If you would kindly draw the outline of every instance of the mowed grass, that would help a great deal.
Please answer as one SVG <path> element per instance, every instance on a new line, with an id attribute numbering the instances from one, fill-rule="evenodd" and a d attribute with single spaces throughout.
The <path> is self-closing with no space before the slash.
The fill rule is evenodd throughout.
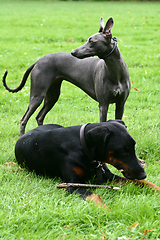
<path id="1" fill-rule="evenodd" d="M 146 171 L 148 180 L 160 186 L 160 93 L 160 47 L 159 42 L 160 2 L 98 2 L 32 1 L 6 1 L 0 0 L 0 76 L 3 76 L 5 69 L 9 72 L 7 79 L 8 85 L 13 88 L 18 86 L 26 69 L 43 55 L 56 52 L 69 52 L 84 43 L 88 37 L 99 30 L 99 20 L 102 15 L 105 21 L 112 15 L 115 22 L 112 33 L 118 40 L 118 45 L 129 69 L 132 86 L 130 95 L 126 103 L 123 119 L 128 127 L 128 131 L 135 139 L 137 156 L 144 159 L 147 164 Z M 18 239 L 124 239 L 160 239 L 160 206 L 159 193 L 147 188 L 142 189 L 131 184 L 121 187 L 121 191 L 114 191 L 101 189 L 93 190 L 101 196 L 112 212 L 107 212 L 102 208 L 97 207 L 90 203 L 83 201 L 77 196 L 68 194 L 64 189 L 56 189 L 56 185 L 62 180 L 43 178 L 19 169 L 14 156 L 14 146 L 19 137 L 20 125 L 20 119 L 26 111 L 29 101 L 30 81 L 28 80 L 23 90 L 15 94 L 8 93 L 0 84 L 0 238 L 9 240 Z M 98 104 L 79 89 L 64 81 L 59 101 L 46 117 L 45 123 L 55 123 L 67 126 L 82 124 L 89 122 L 99 122 Z M 26 132 L 38 126 L 34 118 L 40 107 L 27 123 Z M 114 105 L 110 105 L 108 119 L 114 119 Z M 118 172 L 112 168 L 113 171 Z"/>

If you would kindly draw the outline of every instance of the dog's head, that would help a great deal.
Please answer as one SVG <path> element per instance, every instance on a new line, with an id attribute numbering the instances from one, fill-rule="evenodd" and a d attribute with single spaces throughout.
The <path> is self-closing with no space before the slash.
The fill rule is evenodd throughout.
<path id="1" fill-rule="evenodd" d="M 125 125 L 123 121 L 112 120 L 105 123 L 101 123 L 96 127 L 88 131 L 86 136 L 90 144 L 94 156 L 96 156 L 96 159 L 102 162 L 108 163 L 112 165 L 122 172 L 125 177 L 132 180 L 135 179 L 142 179 L 146 178 L 146 174 L 143 168 L 136 155 L 135 150 L 135 141 L 128 132 Z"/>
<path id="2" fill-rule="evenodd" d="M 99 32 L 93 35 L 88 38 L 86 43 L 83 45 L 72 51 L 71 54 L 75 57 L 82 59 L 87 57 L 96 56 L 102 58 L 111 52 L 114 47 L 114 43 L 115 43 L 112 39 L 111 28 L 112 30 L 113 24 L 113 19 L 114 18 L 110 17 L 107 22 L 105 26 L 104 27 L 104 23 L 103 18 L 101 18 L 100 23 L 100 28 Z"/>

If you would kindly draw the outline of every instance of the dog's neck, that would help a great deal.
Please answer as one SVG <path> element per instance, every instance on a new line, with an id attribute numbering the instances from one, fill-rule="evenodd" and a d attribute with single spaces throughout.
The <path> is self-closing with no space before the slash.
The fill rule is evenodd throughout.
<path id="1" fill-rule="evenodd" d="M 80 141 L 83 149 L 86 155 L 91 162 L 92 163 L 94 164 L 94 167 L 96 171 L 97 179 L 98 184 L 104 183 L 103 182 L 103 174 L 105 171 L 103 167 L 103 166 L 102 162 L 96 160 L 88 148 L 85 138 L 85 132 L 84 134 L 86 126 L 90 124 L 90 123 L 86 124 L 85 124 L 81 126 L 80 131 Z"/>
<path id="2" fill-rule="evenodd" d="M 81 126 L 80 131 L 80 138 L 81 144 L 86 155 L 91 161 L 94 161 L 95 160 L 93 156 L 89 150 L 87 145 L 84 132 L 85 132 L 85 130 L 86 126 L 90 124 L 90 123 L 86 124 L 85 124 Z"/>
<path id="3" fill-rule="evenodd" d="M 117 38 L 114 37 L 113 39 L 114 43 L 113 47 L 109 53 L 103 54 L 103 56 L 100 56 L 98 57 L 104 60 L 106 60 L 115 50 L 117 46 Z"/>

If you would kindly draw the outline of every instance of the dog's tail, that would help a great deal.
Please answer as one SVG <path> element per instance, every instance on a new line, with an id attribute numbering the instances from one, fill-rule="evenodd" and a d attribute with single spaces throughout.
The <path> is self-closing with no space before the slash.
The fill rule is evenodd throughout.
<path id="1" fill-rule="evenodd" d="M 7 69 L 4 74 L 3 79 L 2 78 L 3 85 L 6 89 L 7 90 L 10 92 L 14 93 L 20 91 L 24 86 L 30 73 L 33 68 L 35 64 L 35 63 L 29 67 L 26 71 L 20 84 L 17 88 L 13 89 L 9 88 L 6 83 L 6 77 L 8 73 Z"/>

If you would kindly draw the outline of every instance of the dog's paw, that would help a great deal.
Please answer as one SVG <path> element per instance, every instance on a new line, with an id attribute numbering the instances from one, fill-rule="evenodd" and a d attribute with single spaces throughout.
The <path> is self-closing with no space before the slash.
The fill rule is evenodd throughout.
<path id="1" fill-rule="evenodd" d="M 100 206 L 101 207 L 105 208 L 105 210 L 110 211 L 111 211 L 105 204 L 102 199 L 98 194 L 94 193 L 92 194 L 85 199 L 88 201 L 90 201 L 95 204 Z"/>

